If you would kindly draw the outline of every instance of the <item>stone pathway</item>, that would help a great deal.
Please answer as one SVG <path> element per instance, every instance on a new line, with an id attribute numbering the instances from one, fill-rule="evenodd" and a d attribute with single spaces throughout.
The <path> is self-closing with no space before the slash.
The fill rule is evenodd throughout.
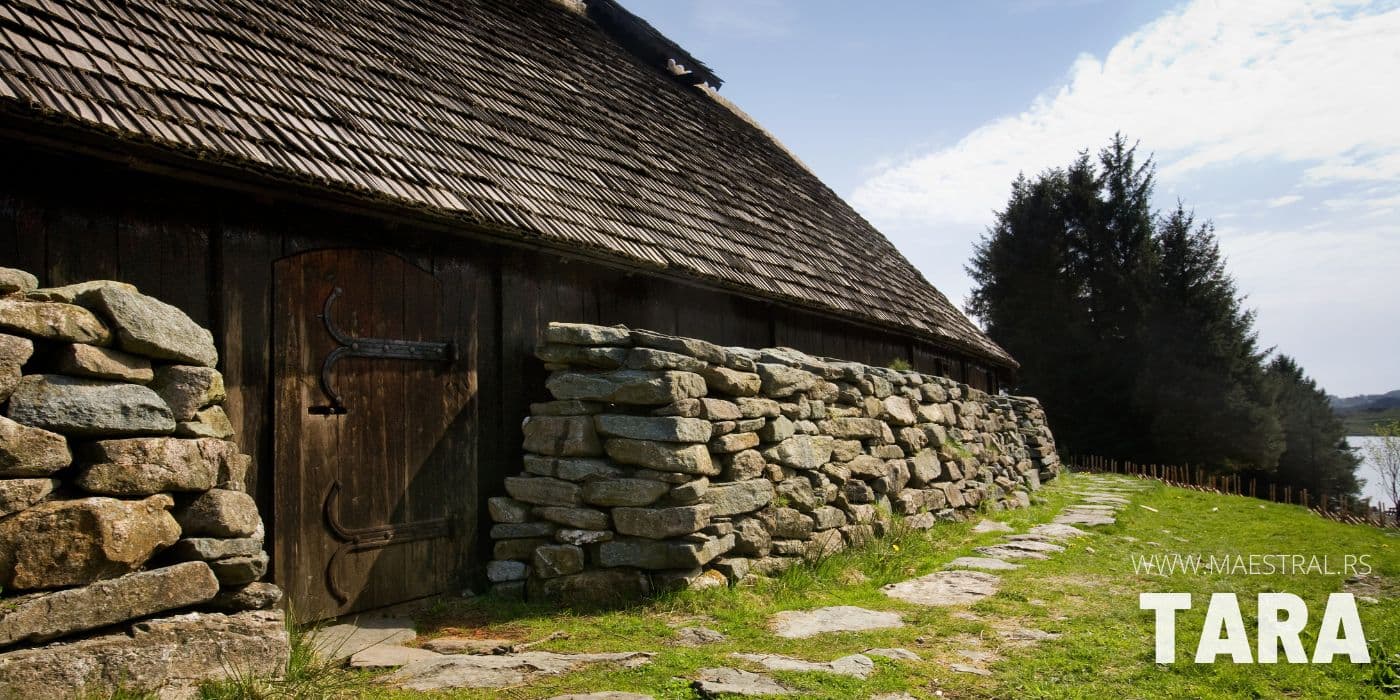
<path id="1" fill-rule="evenodd" d="M 316 645 L 323 653 L 357 667 L 399 667 L 381 682 L 410 690 L 432 691 L 459 688 L 495 688 L 521 685 L 535 678 L 572 672 L 588 664 L 605 663 L 631 668 L 651 662 L 653 652 L 628 652 L 601 654 L 522 651 L 512 654 L 510 640 L 446 637 L 429 641 L 420 648 L 406 646 L 415 639 L 410 621 L 386 618 L 353 625 L 339 625 L 317 632 Z M 1004 533 L 996 543 L 974 548 L 977 556 L 958 557 L 937 572 L 886 586 L 881 590 L 891 598 L 915 605 L 949 607 L 968 606 L 997 593 L 1002 579 L 994 572 L 1018 570 L 1064 551 L 1066 541 L 1089 534 L 1083 527 L 1115 524 L 1117 512 L 1132 505 L 1131 494 L 1151 486 L 1116 477 L 1087 476 L 1074 492 L 1082 502 L 1065 507 L 1050 523 L 1036 525 L 1021 533 L 1003 523 L 984 519 L 971 529 L 976 533 Z M 905 626 L 900 613 L 849 606 L 836 606 L 779 612 L 768 623 L 774 635 L 785 638 L 802 639 L 833 633 L 857 633 Z M 922 658 L 911 650 L 873 648 L 827 661 L 816 661 L 769 653 L 730 653 L 736 661 L 768 671 L 837 674 L 865 680 L 876 671 L 875 657 L 914 663 Z M 798 692 L 762 672 L 720 666 L 698 670 L 691 685 L 704 698 L 727 696 L 794 695 Z M 980 648 L 980 640 L 969 637 L 958 643 L 959 661 L 946 664 L 952 672 L 991 675 L 986 666 L 1001 659 L 996 652 Z M 996 634 L 1005 646 L 1026 646 L 1059 638 L 1059 634 L 992 621 Z M 675 645 L 695 646 L 725 641 L 725 635 L 702 626 L 677 628 Z M 651 696 L 611 691 L 557 696 L 549 700 L 643 700 Z M 979 620 L 971 611 L 953 611 L 953 616 Z M 896 694 L 876 697 L 899 700 L 910 697 Z"/>
<path id="2" fill-rule="evenodd" d="M 1050 524 L 1037 525 L 1020 534 L 1008 525 L 985 518 L 971 529 L 975 533 L 1004 532 L 1000 542 L 973 548 L 979 556 L 958 557 L 941 571 L 886 586 L 882 591 L 898 601 L 928 606 L 966 606 L 996 594 L 1002 578 L 986 571 L 1013 571 L 1026 565 L 1011 560 L 1042 561 L 1064 551 L 1063 542 L 1089 534 L 1073 525 L 1114 525 L 1117 512 L 1131 504 L 1130 494 L 1147 486 L 1108 477 L 1085 477 L 1091 489 L 1073 491 L 1083 502 L 1063 509 Z M 897 614 L 844 606 L 814 610 L 788 610 L 773 617 L 773 631 L 781 637 L 802 638 L 838 631 L 861 631 L 902 625 Z M 863 678 L 875 669 L 870 657 L 894 654 L 890 657 L 915 661 L 919 656 L 908 650 L 869 650 L 824 663 L 772 654 L 731 654 L 734 658 L 775 671 L 826 672 Z M 704 697 L 716 697 L 722 694 L 789 694 L 793 691 L 765 675 L 736 668 L 703 669 L 693 686 Z M 1053 632 L 1009 625 L 997 630 L 998 638 L 1014 648 L 1060 638 Z M 947 667 L 954 672 L 992 675 L 984 666 L 1001 658 L 992 651 L 968 648 L 957 652 L 967 662 L 954 662 Z"/>
<path id="3" fill-rule="evenodd" d="M 960 557 L 947 564 L 944 571 L 885 587 L 886 594 L 911 603 L 926 605 L 968 605 L 997 592 L 1000 579 L 997 575 L 965 570 L 1000 571 L 1020 569 L 1025 565 L 1012 562 L 1046 560 L 1066 549 L 1061 543 L 1088 533 L 1074 525 L 1096 526 L 1115 524 L 1117 512 L 1131 504 L 1130 493 L 1149 487 L 1122 479 L 1087 477 L 1090 488 L 1073 491 L 1083 502 L 1065 508 L 1049 523 L 1035 526 L 1025 533 L 1004 535 L 999 543 L 974 548 L 978 557 Z M 957 652 L 971 663 L 950 663 L 949 668 L 956 672 L 990 676 L 984 665 L 1000 658 L 994 653 L 979 649 L 962 649 Z M 1057 634 L 1029 628 L 999 629 L 999 636 L 1010 645 L 1021 646 L 1058 638 Z M 1013 533 L 1013 529 L 1000 523 L 984 520 L 971 530 L 976 533 L 1003 532 Z M 976 579 L 965 578 L 964 574 L 976 574 Z"/>
<path id="4" fill-rule="evenodd" d="M 948 564 L 947 568 L 954 569 L 959 568 L 976 569 L 989 571 L 1006 570 L 1014 570 L 1022 568 L 1021 564 L 1016 564 L 992 557 L 959 557 Z"/>
<path id="5" fill-rule="evenodd" d="M 439 655 L 435 658 L 412 661 L 383 679 L 384 684 L 411 690 L 432 691 L 460 688 L 495 688 L 519 685 L 537 677 L 563 674 L 591 663 L 609 663 L 625 668 L 633 668 L 650 662 L 654 654 L 649 652 L 589 653 L 570 654 L 538 651 L 529 651 L 513 654 L 491 655 Z"/>
<path id="6" fill-rule="evenodd" d="M 622 692 L 606 691 L 586 694 L 572 694 L 555 696 L 547 700 L 654 700 L 653 696 L 626 692 Z"/>

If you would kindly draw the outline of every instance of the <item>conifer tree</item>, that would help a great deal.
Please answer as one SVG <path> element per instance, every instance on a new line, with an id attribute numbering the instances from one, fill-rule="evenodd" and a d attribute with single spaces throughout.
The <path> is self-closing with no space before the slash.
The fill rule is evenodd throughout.
<path id="1" fill-rule="evenodd" d="M 1139 162 L 1135 146 L 1118 134 L 1095 158 L 1083 151 L 1068 167 L 1016 179 L 1007 205 L 977 245 L 967 270 L 976 283 L 967 307 L 993 338 L 1022 362 L 1017 390 L 1039 396 L 1064 451 L 1158 463 L 1189 464 L 1228 472 L 1252 471 L 1319 493 L 1350 494 L 1357 488 L 1354 458 L 1341 441 L 1341 428 L 1324 396 L 1289 357 L 1281 357 L 1266 365 L 1254 331 L 1254 321 L 1226 268 L 1210 222 L 1198 223 L 1182 204 L 1164 218 L 1151 211 L 1154 175 L 1151 158 Z"/>
<path id="2" fill-rule="evenodd" d="M 1359 489 L 1355 471 L 1359 460 L 1345 444 L 1345 427 L 1332 410 L 1327 394 L 1289 356 L 1279 355 L 1268 364 L 1267 375 L 1275 393 L 1274 405 L 1285 435 L 1285 447 L 1275 471 L 1275 478 L 1279 483 L 1290 484 L 1297 488 L 1306 488 L 1315 498 L 1325 494 L 1332 496 L 1352 495 Z"/>
<path id="3" fill-rule="evenodd" d="M 1258 351 L 1252 312 L 1244 310 L 1234 282 L 1226 270 L 1210 222 L 1198 224 L 1179 202 L 1177 208 L 1157 224 L 1156 243 L 1158 258 L 1155 265 L 1147 317 L 1143 327 L 1142 353 L 1135 398 L 1142 412 L 1151 416 L 1150 436 L 1153 460 L 1176 464 L 1206 464 L 1232 471 L 1265 467 L 1275 463 L 1283 449 L 1283 437 L 1262 368 L 1263 352 Z"/>

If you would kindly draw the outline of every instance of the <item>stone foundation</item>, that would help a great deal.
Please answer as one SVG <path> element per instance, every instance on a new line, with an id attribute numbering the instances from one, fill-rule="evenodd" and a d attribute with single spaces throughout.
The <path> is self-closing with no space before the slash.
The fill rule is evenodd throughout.
<path id="1" fill-rule="evenodd" d="M 279 604 L 282 592 L 262 579 L 268 567 L 263 528 L 254 500 L 242 490 L 250 460 L 231 439 L 234 431 L 221 406 L 225 392 L 212 335 L 177 309 L 120 282 L 98 281 L 42 290 L 28 273 L 0 268 L 0 565 L 0 696 L 48 697 L 69 687 L 78 695 L 110 692 L 119 680 L 127 689 L 147 690 L 225 676 L 228 669 L 249 667 L 267 675 L 279 672 L 286 657 L 286 635 L 277 612 L 245 613 Z"/>
<path id="2" fill-rule="evenodd" d="M 505 481 L 507 496 L 489 499 L 495 555 L 487 570 L 496 593 L 573 600 L 637 596 L 663 587 L 716 585 L 779 572 L 797 563 L 829 555 L 884 534 L 894 512 L 916 528 L 959 519 L 980 507 L 1011 508 L 1029 504 L 1029 493 L 1061 468 L 1043 410 L 1034 398 L 993 396 L 942 377 L 809 356 L 787 348 L 763 349 L 725 348 L 703 341 L 625 328 L 553 323 L 536 353 L 552 372 L 546 385 L 555 400 L 534 405 L 524 427 L 524 472 Z"/>

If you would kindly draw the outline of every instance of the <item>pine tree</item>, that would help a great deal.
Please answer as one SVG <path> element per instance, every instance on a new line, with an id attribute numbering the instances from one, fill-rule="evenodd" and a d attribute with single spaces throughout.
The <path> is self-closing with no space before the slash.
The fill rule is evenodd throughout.
<path id="1" fill-rule="evenodd" d="M 1218 466 L 1230 472 L 1275 464 L 1283 449 L 1283 437 L 1262 368 L 1263 353 L 1258 350 L 1252 312 L 1244 310 L 1233 280 L 1226 270 L 1210 222 L 1198 225 L 1180 203 L 1170 215 L 1158 222 L 1155 238 L 1158 256 L 1142 340 L 1143 352 L 1135 398 L 1141 412 L 1152 416 L 1150 429 L 1154 461 Z"/>
<path id="2" fill-rule="evenodd" d="M 1345 441 L 1345 428 L 1332 410 L 1327 394 L 1287 355 L 1279 355 L 1268 365 L 1267 374 L 1275 393 L 1274 405 L 1283 428 L 1286 444 L 1274 475 L 1277 482 L 1307 489 L 1314 498 L 1324 496 L 1354 495 L 1359 487 L 1355 472 L 1359 460 L 1350 450 Z"/>
<path id="3" fill-rule="evenodd" d="M 968 271 L 976 283 L 967 310 L 983 322 L 991 336 L 1022 362 L 1020 390 L 1038 396 L 1052 417 L 1059 442 L 1070 450 L 1140 459 L 1147 452 L 1147 421 L 1132 400 L 1137 370 L 1133 359 L 1141 354 L 1139 339 L 1153 254 L 1151 201 L 1152 162 L 1137 163 L 1134 148 L 1120 135 L 1095 158 L 1084 152 L 1067 168 L 1050 170 L 1035 179 L 1017 178 L 1009 204 L 978 244 Z"/>
<path id="4" fill-rule="evenodd" d="M 1135 146 L 1118 134 L 1095 158 L 1083 151 L 1069 166 L 1014 181 L 1010 200 L 978 244 L 967 270 L 976 284 L 967 308 L 998 342 L 1022 362 L 1017 390 L 1039 396 L 1064 451 L 1151 462 L 1204 466 L 1217 471 L 1252 471 L 1319 493 L 1348 494 L 1356 490 L 1355 459 L 1341 448 L 1342 431 L 1323 395 L 1290 358 L 1282 357 L 1266 366 L 1254 330 L 1254 320 L 1227 271 L 1210 222 L 1198 223 L 1182 204 L 1164 218 L 1151 210 L 1154 176 L 1151 158 L 1139 162 Z"/>
<path id="5" fill-rule="evenodd" d="M 981 319 L 991 336 L 1022 362 L 1020 391 L 1038 396 L 1054 415 L 1079 418 L 1060 422 L 1055 429 L 1062 445 L 1085 444 L 1081 435 L 1093 431 L 1084 419 L 1090 407 L 1077 379 L 1058 368 L 1084 366 L 1089 362 L 1094 346 L 1089 335 L 1088 313 L 1079 301 L 1082 291 L 1075 276 L 1068 274 L 1070 230 L 1069 177 L 1065 170 L 1050 170 L 1033 180 L 1021 176 L 1013 183 L 1011 200 L 997 216 L 996 223 L 982 238 L 967 269 L 977 284 L 968 304 L 969 312 Z"/>

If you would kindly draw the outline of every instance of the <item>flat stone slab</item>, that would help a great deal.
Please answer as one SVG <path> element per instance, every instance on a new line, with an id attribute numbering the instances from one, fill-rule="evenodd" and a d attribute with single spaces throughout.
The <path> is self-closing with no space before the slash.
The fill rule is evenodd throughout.
<path id="1" fill-rule="evenodd" d="M 704 698 L 716 698 L 726 694 L 745 696 L 780 695 L 791 695 L 793 691 L 767 676 L 742 670 L 741 669 L 723 668 L 700 668 L 697 679 L 691 686 Z"/>
<path id="2" fill-rule="evenodd" d="M 1053 523 L 1067 525 L 1087 525 L 1091 526 L 1108 525 L 1116 523 L 1116 518 L 1109 514 L 1097 511 L 1081 510 L 1074 508 L 1069 508 L 1053 519 Z"/>
<path id="3" fill-rule="evenodd" d="M 726 639 L 725 635 L 717 631 L 703 627 L 685 627 L 676 630 L 678 642 L 683 645 L 692 646 L 721 642 Z"/>
<path id="4" fill-rule="evenodd" d="M 583 694 L 572 694 L 555 696 L 547 700 L 654 700 L 654 696 L 625 692 L 611 691 L 610 691 Z"/>
<path id="5" fill-rule="evenodd" d="M 1063 552 L 1065 548 L 1060 545 L 1044 542 L 1032 540 L 1024 541 L 1011 541 L 995 546 L 1005 547 L 1018 550 L 1045 553 L 1058 553 Z"/>
<path id="6" fill-rule="evenodd" d="M 1044 553 L 1017 548 L 1012 545 L 1025 543 L 1014 542 L 1001 545 L 978 547 L 973 550 L 987 557 L 1001 559 L 1015 559 L 1046 560 L 1050 557 Z"/>
<path id="7" fill-rule="evenodd" d="M 1090 496 L 1083 499 L 1083 503 L 1094 505 L 1104 505 L 1120 507 L 1129 505 L 1132 502 L 1125 498 L 1106 496 Z"/>
<path id="8" fill-rule="evenodd" d="M 1055 540 L 1064 540 L 1087 535 L 1088 533 L 1073 526 L 1059 523 L 1049 523 L 1033 526 L 1027 534 L 1043 536 Z"/>
<path id="9" fill-rule="evenodd" d="M 945 569 L 972 569 L 990 571 L 1013 570 L 1022 568 L 1022 565 L 1011 563 L 1000 559 L 985 557 L 960 557 L 948 563 Z"/>
<path id="10" fill-rule="evenodd" d="M 875 611 L 853 606 L 835 606 L 806 611 L 784 611 L 774 615 L 770 622 L 775 635 L 786 638 L 806 638 L 825 633 L 838 632 L 849 632 L 902 627 L 903 622 L 899 613 L 884 611 Z"/>
<path id="11" fill-rule="evenodd" d="M 1010 526 L 1000 522 L 984 519 L 970 530 L 974 533 L 1003 532 L 1009 533 L 1015 531 Z"/>
<path id="12" fill-rule="evenodd" d="M 312 635 L 313 650 L 323 659 L 334 661 L 348 658 L 371 647 L 379 645 L 401 645 L 417 639 L 412 620 L 406 618 L 374 617 L 358 619 L 354 622 L 337 624 L 317 630 Z"/>
<path id="13" fill-rule="evenodd" d="M 962 570 L 948 570 L 934 573 L 914 579 L 885 586 L 881 590 L 888 596 L 909 603 L 928 606 L 948 606 L 972 604 L 997 592 L 1000 581 L 998 576 L 981 572 Z"/>
<path id="14" fill-rule="evenodd" d="M 389 644 L 379 644 L 362 650 L 349 657 L 349 666 L 356 668 L 391 668 L 403 666 L 413 662 L 428 659 L 442 658 L 441 654 L 430 650 Z"/>
<path id="15" fill-rule="evenodd" d="M 591 663 L 608 663 L 631 669 L 650 662 L 653 654 L 648 652 L 593 653 L 568 654 L 551 652 L 532 651 L 515 654 L 493 655 L 447 655 L 411 662 L 381 680 L 384 684 L 415 691 L 430 691 L 460 688 L 494 688 L 519 685 L 535 677 L 562 674 Z"/>
<path id="16" fill-rule="evenodd" d="M 1059 639 L 1062 635 L 1032 628 L 1014 628 L 1002 630 L 999 633 L 1002 638 L 1014 642 L 1029 642 L 1033 643 Z"/>
<path id="17" fill-rule="evenodd" d="M 955 663 L 950 665 L 950 669 L 956 672 L 972 674 L 983 676 L 989 676 L 993 674 L 988 670 L 965 664 Z"/>
<path id="18" fill-rule="evenodd" d="M 1008 542 L 1040 542 L 1047 543 L 1057 541 L 1052 538 L 1043 534 L 1027 533 L 1022 534 L 1017 534 L 1007 535 L 1003 538 Z"/>
<path id="19" fill-rule="evenodd" d="M 760 665 L 770 670 L 777 671 L 816 672 L 829 673 L 865 679 L 874 671 L 874 663 L 871 658 L 863 654 L 855 654 L 841 657 L 830 662 L 812 662 L 787 656 L 770 654 L 732 653 L 730 657 Z"/>
<path id="20" fill-rule="evenodd" d="M 498 650 L 508 650 L 516 641 L 506 639 L 455 637 L 455 636 L 437 638 L 426 642 L 421 647 L 442 654 L 494 654 Z"/>
<path id="21" fill-rule="evenodd" d="M 1065 510 L 1089 511 L 1095 511 L 1109 513 L 1115 513 L 1121 510 L 1119 506 L 1096 504 L 1075 504 Z"/>
<path id="22" fill-rule="evenodd" d="M 920 661 L 923 659 L 917 654 L 907 649 L 901 648 L 875 648 L 864 650 L 863 654 L 870 657 L 876 657 L 904 661 Z"/>

